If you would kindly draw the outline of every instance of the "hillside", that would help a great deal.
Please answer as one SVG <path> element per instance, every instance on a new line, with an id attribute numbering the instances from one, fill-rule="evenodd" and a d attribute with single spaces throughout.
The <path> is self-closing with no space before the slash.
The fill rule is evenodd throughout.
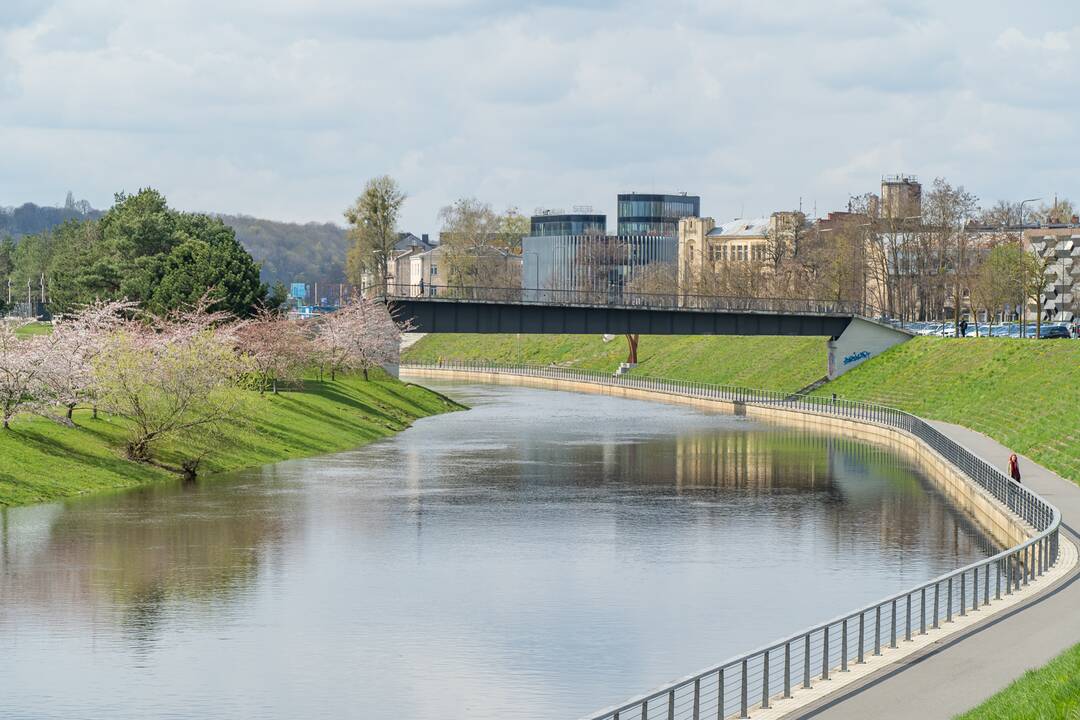
<path id="1" fill-rule="evenodd" d="M 286 223 L 240 215 L 217 215 L 225 224 L 234 229 L 238 240 L 257 262 L 262 263 L 262 280 L 271 284 L 301 282 L 328 284 L 345 282 L 344 261 L 349 242 L 345 229 L 331 223 Z"/>

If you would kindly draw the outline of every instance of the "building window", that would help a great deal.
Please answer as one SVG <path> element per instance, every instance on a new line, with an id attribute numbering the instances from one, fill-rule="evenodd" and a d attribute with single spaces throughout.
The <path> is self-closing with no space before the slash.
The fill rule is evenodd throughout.
<path id="1" fill-rule="evenodd" d="M 438 269 L 436 265 L 431 265 L 430 271 L 430 275 L 433 277 L 437 275 L 438 273 Z"/>

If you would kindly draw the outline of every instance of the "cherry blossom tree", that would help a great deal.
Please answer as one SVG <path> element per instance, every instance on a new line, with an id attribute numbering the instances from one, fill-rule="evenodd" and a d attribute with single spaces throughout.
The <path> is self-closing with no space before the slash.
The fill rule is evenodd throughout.
<path id="1" fill-rule="evenodd" d="M 0 321 L 0 418 L 4 430 L 9 429 L 11 421 L 19 412 L 40 410 L 48 401 L 48 391 L 45 378 L 55 357 L 56 343 L 51 335 L 34 335 L 27 338 L 18 337 L 15 326 Z"/>
<path id="2" fill-rule="evenodd" d="M 396 322 L 385 305 L 372 298 L 356 295 L 339 310 L 320 317 L 317 322 L 315 342 L 331 372 L 331 380 L 336 379 L 336 372 L 343 370 L 361 370 L 366 381 L 371 369 L 398 361 L 401 331 L 408 331 L 408 322 L 404 328 Z"/>
<path id="3" fill-rule="evenodd" d="M 234 331 L 240 351 L 249 357 L 258 375 L 260 394 L 264 393 L 268 385 L 277 393 L 279 381 L 299 381 L 312 355 L 311 341 L 298 321 L 289 319 L 277 312 L 262 308 L 252 319 L 239 324 Z"/>
<path id="4" fill-rule="evenodd" d="M 81 401 L 91 401 L 96 418 L 97 408 L 94 402 L 93 361 L 105 348 L 113 333 L 120 328 L 137 307 L 137 303 L 126 301 L 96 301 L 69 315 L 56 318 L 53 324 L 52 337 L 55 347 L 43 378 L 54 403 L 65 408 L 65 424 L 72 424 L 73 411 Z"/>
<path id="5" fill-rule="evenodd" d="M 127 320 L 115 331 L 92 363 L 95 383 L 101 406 L 109 412 L 128 421 L 128 433 L 125 450 L 128 459 L 157 464 L 153 456 L 154 448 L 165 439 L 183 439 L 184 452 L 189 454 L 181 462 L 181 473 L 192 479 L 216 436 L 241 420 L 244 396 L 239 383 L 253 368 L 250 359 L 236 352 L 235 327 L 224 322 L 226 315 L 208 312 L 205 302 L 164 315 Z"/>

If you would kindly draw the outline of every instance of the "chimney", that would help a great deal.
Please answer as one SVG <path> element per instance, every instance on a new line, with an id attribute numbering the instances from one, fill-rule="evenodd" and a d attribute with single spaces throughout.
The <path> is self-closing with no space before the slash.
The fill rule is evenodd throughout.
<path id="1" fill-rule="evenodd" d="M 426 244 L 430 244 L 429 239 L 429 234 L 425 233 L 423 233 L 421 237 L 423 242 Z"/>

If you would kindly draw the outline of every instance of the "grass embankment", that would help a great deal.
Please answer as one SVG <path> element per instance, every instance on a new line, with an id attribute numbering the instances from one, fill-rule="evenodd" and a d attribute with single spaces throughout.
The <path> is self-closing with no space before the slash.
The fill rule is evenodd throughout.
<path id="1" fill-rule="evenodd" d="M 638 351 L 639 364 L 631 373 L 637 375 L 792 391 L 800 389 L 823 377 L 827 370 L 825 338 L 749 336 L 641 336 Z M 433 334 L 425 336 L 403 354 L 403 361 L 469 360 L 546 365 L 554 364 L 582 369 L 613 372 L 627 357 L 627 344 L 623 335 L 605 343 L 600 336 L 565 335 L 511 335 Z"/>
<path id="2" fill-rule="evenodd" d="M 818 392 L 882 403 L 925 417 L 951 422 L 980 431 L 1069 479 L 1080 483 L 1080 342 L 1068 340 L 1038 341 L 1002 338 L 955 340 L 923 337 L 913 339 L 861 365 L 821 388 Z"/>
<path id="3" fill-rule="evenodd" d="M 16 336 L 21 337 L 26 337 L 34 335 L 40 335 L 52 333 L 52 328 L 51 324 L 34 322 L 23 325 L 16 328 Z"/>
<path id="4" fill-rule="evenodd" d="M 398 432 L 418 418 L 462 407 L 424 388 L 374 376 L 370 382 L 358 377 L 339 378 L 336 382 L 307 380 L 302 389 L 262 395 L 252 392 L 245 407 L 245 419 L 227 432 L 200 466 L 200 475 L 249 467 L 287 459 L 343 450 Z M 77 427 L 70 428 L 41 417 L 20 416 L 8 431 L 0 433 L 0 506 L 41 502 L 78 494 L 129 487 L 157 480 L 174 479 L 176 475 L 160 468 L 134 463 L 123 458 L 124 421 L 103 416 L 93 420 L 89 411 L 79 410 L 73 416 Z M 178 464 L 180 457 L 196 456 L 200 448 L 189 443 L 183 448 L 165 442 L 156 455 L 163 463 Z"/>
<path id="5" fill-rule="evenodd" d="M 1080 644 L 1066 651 L 1042 668 L 1031 671 L 979 706 L 959 716 L 955 720 L 1010 720 L 1020 718 L 1037 718 L 1041 720 L 1074 720 L 1080 716 Z"/>

